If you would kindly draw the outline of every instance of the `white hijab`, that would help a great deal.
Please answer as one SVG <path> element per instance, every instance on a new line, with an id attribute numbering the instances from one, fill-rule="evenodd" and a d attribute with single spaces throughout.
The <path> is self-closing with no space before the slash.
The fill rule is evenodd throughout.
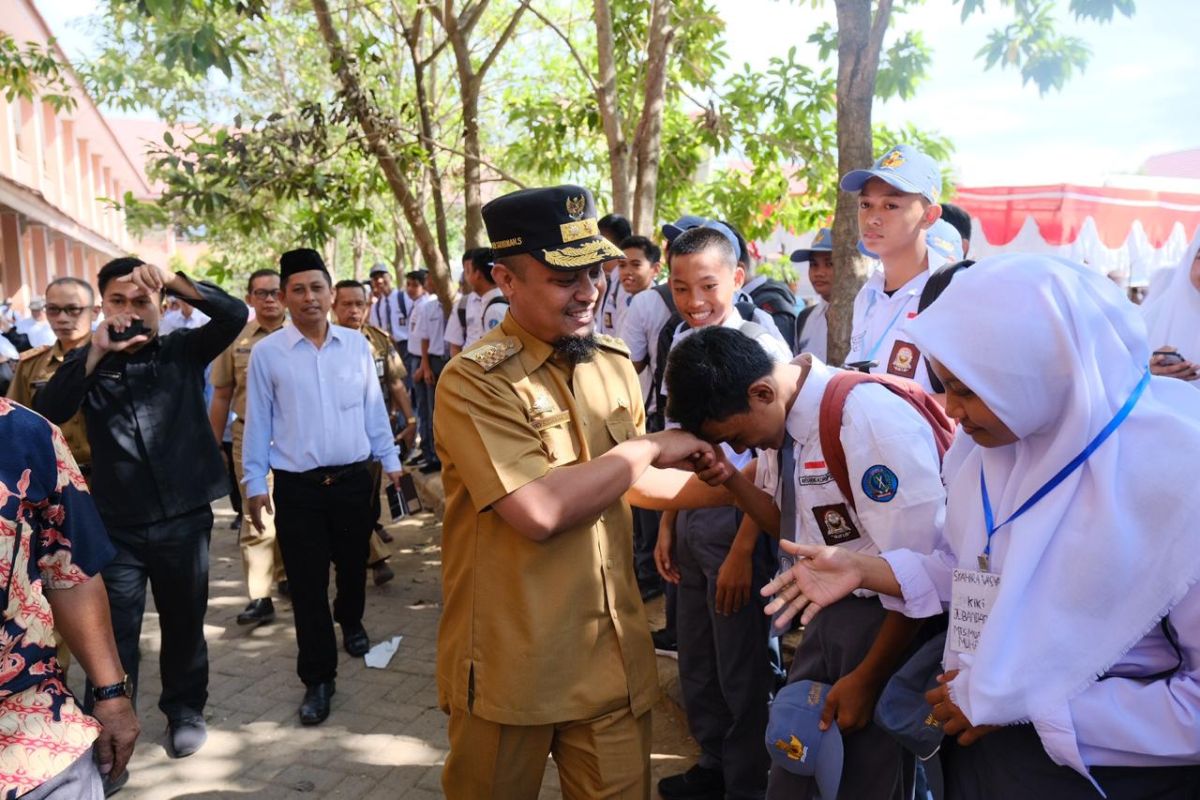
<path id="1" fill-rule="evenodd" d="M 997 530 L 991 545 L 992 571 L 1001 574 L 1000 590 L 974 655 L 955 658 L 960 674 L 951 685 L 952 696 L 973 724 L 1002 724 L 1063 718 L 1067 702 L 1104 674 L 1168 612 L 1200 577 L 1200 503 L 1192 480 L 1200 454 L 1200 395 L 1178 380 L 1153 377 L 1129 417 L 1086 462 L 1019 519 Z M 1021 439 L 997 449 L 971 446 L 950 478 L 945 532 L 960 566 L 975 570 L 986 539 L 979 470 L 984 471 L 997 525 L 1002 522 L 1088 445 L 1126 402 L 1144 374 L 1150 352 L 1142 319 L 1110 280 L 1065 259 L 1028 255 L 1003 255 L 984 259 L 957 276 L 939 300 L 909 324 L 908 332 L 919 348 L 961 379 Z"/>
<path id="2" fill-rule="evenodd" d="M 1162 286 L 1155 286 L 1142 309 L 1148 330 L 1149 345 L 1153 348 L 1168 346 L 1176 347 L 1184 358 L 1196 362 L 1200 362 L 1200 291 L 1191 281 L 1192 268 L 1200 247 L 1200 231 L 1198 231 L 1178 266 L 1174 268 Z"/>

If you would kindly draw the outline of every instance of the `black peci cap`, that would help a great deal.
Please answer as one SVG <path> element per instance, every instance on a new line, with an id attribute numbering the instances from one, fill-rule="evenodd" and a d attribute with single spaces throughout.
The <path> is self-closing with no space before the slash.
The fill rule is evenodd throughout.
<path id="1" fill-rule="evenodd" d="M 301 248 L 288 251 L 282 254 L 279 261 L 281 281 L 285 286 L 291 275 L 301 272 L 316 270 L 323 272 L 329 277 L 329 272 L 320 254 L 315 250 L 308 248 Z"/>
<path id="2" fill-rule="evenodd" d="M 527 252 L 552 269 L 563 271 L 574 271 L 624 257 L 624 253 L 599 233 L 594 199 L 590 191 L 580 186 L 565 185 L 547 188 L 525 189 L 496 198 L 483 206 L 482 213 L 495 259 Z"/>

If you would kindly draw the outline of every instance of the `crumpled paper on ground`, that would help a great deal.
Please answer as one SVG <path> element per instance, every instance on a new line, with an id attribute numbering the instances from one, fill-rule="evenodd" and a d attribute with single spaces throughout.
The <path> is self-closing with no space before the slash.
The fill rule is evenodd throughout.
<path id="1" fill-rule="evenodd" d="M 379 669 L 386 669 L 397 650 L 403 638 L 401 634 L 378 643 L 365 654 L 364 659 L 367 667 Z"/>

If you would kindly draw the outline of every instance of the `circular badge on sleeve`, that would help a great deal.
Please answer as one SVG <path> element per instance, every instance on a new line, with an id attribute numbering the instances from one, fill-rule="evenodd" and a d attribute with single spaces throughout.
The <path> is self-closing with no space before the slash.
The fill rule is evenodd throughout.
<path id="1" fill-rule="evenodd" d="M 867 469 L 863 476 L 861 484 L 864 494 L 873 501 L 881 503 L 890 502 L 897 494 L 899 482 L 898 477 L 893 470 L 884 465 L 876 465 Z"/>

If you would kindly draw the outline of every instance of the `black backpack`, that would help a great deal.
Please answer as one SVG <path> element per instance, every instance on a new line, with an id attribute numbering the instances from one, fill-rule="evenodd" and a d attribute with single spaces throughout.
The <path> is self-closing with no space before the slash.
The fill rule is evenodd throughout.
<path id="1" fill-rule="evenodd" d="M 755 306 L 771 315 L 785 342 L 794 343 L 797 330 L 797 315 L 795 309 L 795 295 L 785 283 L 773 279 L 769 279 L 749 293 Z"/>
<path id="2" fill-rule="evenodd" d="M 670 317 L 659 330 L 656 346 L 656 363 L 650 389 L 650 397 L 657 397 L 656 412 L 647 418 L 647 430 L 652 432 L 662 430 L 665 422 L 666 393 L 663 384 L 667 360 L 677 331 L 683 322 L 683 318 L 676 308 L 668 285 L 663 284 L 652 287 L 660 296 L 671 312 Z M 734 305 L 743 320 L 754 325 L 761 330 L 754 321 L 756 306 L 748 302 L 739 302 Z"/>

